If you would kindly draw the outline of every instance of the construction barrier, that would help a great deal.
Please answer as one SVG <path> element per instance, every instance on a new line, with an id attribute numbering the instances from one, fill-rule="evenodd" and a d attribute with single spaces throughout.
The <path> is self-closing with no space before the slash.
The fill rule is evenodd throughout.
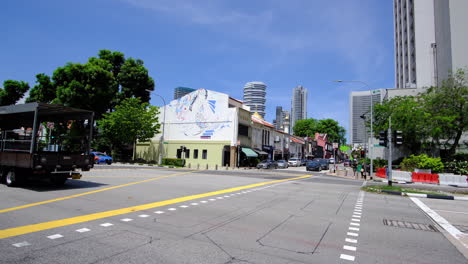
<path id="1" fill-rule="evenodd" d="M 441 173 L 443 174 L 439 174 L 439 184 L 444 185 L 457 185 L 458 183 L 457 178 L 455 177 L 460 177 L 459 175 L 449 174 Z"/>
<path id="2" fill-rule="evenodd" d="M 382 178 L 386 178 L 386 169 L 384 168 L 378 168 L 375 174 L 375 176 Z"/>
<path id="3" fill-rule="evenodd" d="M 412 182 L 412 173 L 410 172 L 404 171 L 392 170 L 392 181 L 397 181 Z"/>
<path id="4" fill-rule="evenodd" d="M 438 174 L 423 173 L 419 173 L 413 172 L 411 177 L 413 182 L 427 183 L 431 183 L 438 184 L 439 182 L 439 178 Z"/>

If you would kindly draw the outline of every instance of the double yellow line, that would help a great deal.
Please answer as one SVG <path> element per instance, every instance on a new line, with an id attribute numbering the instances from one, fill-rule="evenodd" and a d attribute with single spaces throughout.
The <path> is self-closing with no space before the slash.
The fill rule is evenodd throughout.
<path id="1" fill-rule="evenodd" d="M 308 175 L 300 177 L 265 182 L 232 188 L 216 191 L 200 194 L 187 196 L 163 201 L 145 204 L 137 206 L 102 212 L 52 221 L 30 225 L 17 227 L 8 229 L 0 230 L 0 239 L 21 235 L 29 233 L 51 229 L 59 227 L 91 221 L 100 219 L 139 211 L 146 210 L 173 204 L 222 194 L 271 184 L 302 179 L 310 177 L 312 175 Z"/>

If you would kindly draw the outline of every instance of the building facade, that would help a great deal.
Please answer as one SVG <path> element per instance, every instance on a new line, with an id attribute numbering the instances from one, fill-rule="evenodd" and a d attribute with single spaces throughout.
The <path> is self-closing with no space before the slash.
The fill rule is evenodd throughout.
<path id="1" fill-rule="evenodd" d="M 266 85 L 262 82 L 249 82 L 245 84 L 244 89 L 244 93 L 243 97 L 244 103 L 246 106 L 250 107 L 250 111 L 253 113 L 257 112 L 263 119 L 265 116 L 266 90 Z"/>
<path id="2" fill-rule="evenodd" d="M 307 119 L 307 89 L 301 86 L 299 86 L 293 89 L 293 93 L 291 107 L 291 114 L 290 118 L 292 119 L 290 121 L 291 131 L 297 121 L 300 120 Z"/>
<path id="3" fill-rule="evenodd" d="M 186 87 L 178 87 L 174 89 L 174 100 L 178 99 L 196 90 L 197 89 L 194 89 Z"/>
<path id="4" fill-rule="evenodd" d="M 383 101 L 387 93 L 385 89 L 377 89 L 379 90 L 365 91 L 350 92 L 350 103 L 349 101 L 350 109 L 350 124 L 349 128 L 350 132 L 350 138 L 351 144 L 367 144 L 370 137 L 370 131 L 366 128 L 365 119 L 370 120 L 371 100 L 374 105 Z"/>
<path id="5" fill-rule="evenodd" d="M 468 35 L 465 28 L 468 23 L 468 17 L 465 12 L 468 8 L 468 1 L 464 0 L 394 0 L 394 27 L 395 49 L 395 80 L 396 88 L 423 88 L 438 85 L 449 76 L 449 73 L 468 66 L 468 54 L 465 50 L 468 45 Z"/>

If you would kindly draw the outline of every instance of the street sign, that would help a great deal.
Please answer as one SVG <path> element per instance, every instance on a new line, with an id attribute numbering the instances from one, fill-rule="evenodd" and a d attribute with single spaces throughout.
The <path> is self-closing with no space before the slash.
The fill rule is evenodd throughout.
<path id="1" fill-rule="evenodd" d="M 386 146 L 378 145 L 372 145 L 375 147 L 384 147 Z"/>
<path id="2" fill-rule="evenodd" d="M 380 94 L 381 91 L 379 90 L 374 90 L 373 89 L 372 94 Z"/>

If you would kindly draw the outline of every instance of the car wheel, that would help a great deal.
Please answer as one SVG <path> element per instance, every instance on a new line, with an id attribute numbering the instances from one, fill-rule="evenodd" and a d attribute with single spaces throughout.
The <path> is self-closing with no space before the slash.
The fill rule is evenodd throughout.
<path id="1" fill-rule="evenodd" d="M 106 160 L 106 163 L 109 165 L 113 164 L 112 163 L 112 161 L 110 160 Z"/>
<path id="2" fill-rule="evenodd" d="M 12 169 L 8 171 L 5 178 L 5 182 L 8 187 L 13 187 L 17 185 L 18 181 L 17 175 L 14 169 Z"/>

